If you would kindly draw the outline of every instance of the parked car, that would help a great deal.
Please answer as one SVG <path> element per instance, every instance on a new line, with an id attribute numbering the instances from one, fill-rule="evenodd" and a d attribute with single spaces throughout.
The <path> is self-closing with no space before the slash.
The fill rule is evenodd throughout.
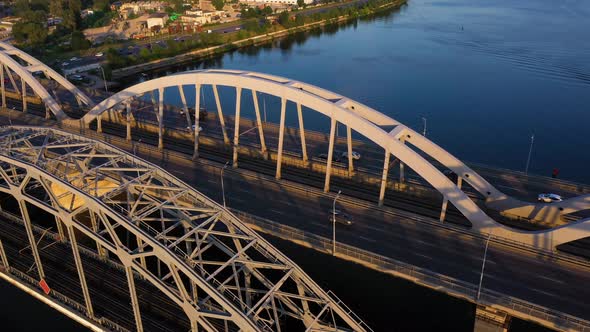
<path id="1" fill-rule="evenodd" d="M 95 55 L 96 57 L 100 57 L 104 56 L 104 53 L 102 52 L 97 53 Z"/>
<path id="2" fill-rule="evenodd" d="M 543 193 L 538 195 L 538 201 L 546 203 L 559 202 L 560 202 L 564 199 L 559 195 L 551 193 Z"/>
<path id="3" fill-rule="evenodd" d="M 334 223 L 334 215 L 335 217 L 335 222 L 338 223 L 348 226 L 349 226 L 353 224 L 353 220 L 351 216 L 346 213 L 339 210 L 335 210 L 335 211 L 330 210 L 329 213 L 330 213 L 330 217 L 329 219 L 330 223 Z"/>
<path id="4" fill-rule="evenodd" d="M 361 158 L 361 154 L 355 151 L 352 151 L 352 158 L 355 160 L 359 160 Z M 343 159 L 347 159 L 348 157 L 348 152 L 346 151 L 342 153 L 342 157 Z"/>
<path id="5" fill-rule="evenodd" d="M 322 154 L 318 154 L 317 157 L 318 159 L 327 160 L 328 158 L 328 154 L 324 153 L 320 153 Z M 333 154 L 332 159 L 332 161 L 337 162 L 341 161 L 340 160 L 340 158 L 337 154 Z"/>

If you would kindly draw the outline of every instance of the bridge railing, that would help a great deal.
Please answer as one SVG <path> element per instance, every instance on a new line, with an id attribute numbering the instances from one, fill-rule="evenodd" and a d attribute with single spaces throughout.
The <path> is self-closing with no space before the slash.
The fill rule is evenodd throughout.
<path id="1" fill-rule="evenodd" d="M 540 320 L 561 330 L 590 331 L 590 322 L 559 311 L 541 306 L 491 290 L 482 289 L 477 300 L 477 285 L 466 282 L 384 256 L 346 244 L 336 242 L 336 256 L 360 263 L 371 268 L 413 281 L 414 283 L 445 292 L 453 296 L 465 299 L 471 302 L 495 307 L 507 311 L 514 316 L 526 319 Z M 238 210 L 229 209 L 243 221 L 258 231 L 282 238 L 314 249 L 326 253 L 331 253 L 332 247 L 332 240 L 324 237 L 266 219 L 242 212 Z"/>

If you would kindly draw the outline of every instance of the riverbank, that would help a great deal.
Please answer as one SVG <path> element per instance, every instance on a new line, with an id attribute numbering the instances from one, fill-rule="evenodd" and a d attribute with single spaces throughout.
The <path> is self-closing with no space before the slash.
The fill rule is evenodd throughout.
<path id="1" fill-rule="evenodd" d="M 408 0 L 393 0 L 373 8 L 366 8 L 364 11 L 340 16 L 302 25 L 277 31 L 254 36 L 231 42 L 229 42 L 219 45 L 187 52 L 176 56 L 159 59 L 139 64 L 112 70 L 112 80 L 115 80 L 134 75 L 147 71 L 185 63 L 191 61 L 198 60 L 218 55 L 241 48 L 261 45 L 291 34 L 307 31 L 332 24 L 336 24 L 353 19 L 367 16 L 387 9 L 398 8 L 405 4 Z"/>

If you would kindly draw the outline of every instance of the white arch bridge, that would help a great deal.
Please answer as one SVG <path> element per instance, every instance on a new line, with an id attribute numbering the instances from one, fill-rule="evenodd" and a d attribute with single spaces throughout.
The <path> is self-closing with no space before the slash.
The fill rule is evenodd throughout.
<path id="1" fill-rule="evenodd" d="M 137 292 L 137 283 L 156 292 L 185 316 L 178 321 L 187 321 L 193 331 L 279 331 L 284 330 L 329 331 L 366 331 L 370 330 L 351 313 L 325 292 L 296 265 L 227 210 L 157 166 L 131 156 L 125 152 L 107 144 L 48 128 L 2 127 L 0 133 L 0 203 L 3 216 L 10 212 L 23 221 L 34 263 L 29 272 L 54 285 L 51 273 L 47 273 L 43 253 L 46 248 L 39 245 L 45 234 L 34 234 L 34 226 L 57 230 L 62 242 L 70 242 L 87 319 L 98 320 L 93 294 L 99 291 L 88 284 L 90 263 L 80 254 L 80 246 L 107 261 L 119 262 L 126 278 L 136 330 L 142 331 L 145 324 L 151 323 L 149 330 L 166 330 L 143 317 L 141 308 L 158 306 L 160 302 L 142 303 L 140 299 L 148 295 Z M 5 268 L 23 258 L 8 255 L 0 244 L 1 263 Z M 99 278 L 110 279 L 103 271 Z"/>
<path id="2" fill-rule="evenodd" d="M 301 147 L 298 152 L 303 162 L 309 162 L 302 109 L 328 118 L 330 122 L 324 184 L 324 190 L 329 192 L 334 165 L 333 161 L 337 124 L 345 125 L 347 134 L 348 172 L 354 172 L 354 162 L 352 154 L 352 131 L 383 149 L 383 161 L 378 201 L 382 204 L 386 193 L 392 156 L 400 161 L 400 181 L 404 176 L 404 167 L 408 167 L 443 196 L 441 220 L 444 220 L 449 201 L 471 224 L 473 232 L 490 233 L 542 249 L 553 250 L 560 245 L 590 236 L 590 219 L 582 219 L 544 231 L 523 231 L 502 225 L 489 216 L 465 191 L 466 184 L 485 200 L 486 205 L 500 211 L 537 220 L 559 220 L 564 216 L 578 211 L 590 209 L 590 194 L 551 204 L 542 204 L 521 201 L 508 196 L 496 188 L 464 163 L 428 139 L 392 118 L 358 102 L 318 87 L 286 78 L 252 72 L 227 70 L 204 70 L 174 74 L 140 83 L 125 89 L 94 105 L 89 102 L 86 113 L 81 119 L 72 119 L 63 114 L 63 110 L 50 108 L 56 118 L 70 124 L 86 126 L 97 120 L 97 130 L 101 132 L 103 116 L 120 114 L 127 128 L 126 133 L 128 140 L 132 139 L 131 133 L 139 112 L 139 105 L 146 96 L 151 96 L 151 108 L 158 140 L 158 146 L 163 149 L 171 113 L 166 107 L 165 95 L 176 89 L 182 102 L 187 127 L 199 128 L 202 91 L 206 87 L 212 90 L 222 139 L 233 151 L 233 166 L 238 165 L 241 132 L 240 128 L 241 110 L 244 103 L 242 96 L 246 91 L 250 92 L 255 113 L 257 131 L 261 153 L 265 155 L 269 153 L 267 146 L 269 139 L 263 131 L 259 94 L 273 96 L 280 100 L 280 118 L 275 155 L 276 163 L 275 177 L 281 178 L 285 152 L 284 143 L 287 103 L 296 105 Z M 234 126 L 226 126 L 218 87 L 231 88 L 235 93 Z M 201 137 L 199 130 L 192 130 L 194 157 L 198 156 Z M 189 115 L 190 110 L 185 93 L 188 89 L 194 92 L 194 116 Z M 442 173 L 445 168 L 457 175 L 457 182 L 452 181 Z M 5 57 L 0 59 L 7 66 L 18 69 L 18 64 L 11 64 Z M 41 96 L 45 92 L 42 87 L 33 89 Z M 11 52 L 22 54 L 7 46 L 2 46 Z M 55 78 L 64 85 L 68 85 L 63 80 Z M 80 93 L 68 89 L 82 98 Z M 229 138 L 232 129 L 233 139 Z"/>

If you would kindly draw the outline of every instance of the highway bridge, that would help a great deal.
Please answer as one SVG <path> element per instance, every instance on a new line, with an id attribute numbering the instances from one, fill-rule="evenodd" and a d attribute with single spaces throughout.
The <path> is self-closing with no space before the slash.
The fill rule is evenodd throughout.
<path id="1" fill-rule="evenodd" d="M 330 239 L 333 227 L 328 221 L 336 191 L 343 191 L 337 204 L 354 218 L 354 227 L 346 229 L 338 225 L 338 241 L 452 279 L 456 282 L 479 286 L 473 295 L 470 290 L 454 292 L 433 282 L 426 285 L 475 302 L 488 311 L 481 315 L 499 317 L 498 312 L 536 321 L 550 327 L 563 330 L 583 330 L 587 328 L 586 282 L 588 278 L 588 231 L 589 188 L 583 185 L 467 165 L 418 133 L 378 111 L 330 91 L 285 78 L 242 71 L 213 70 L 179 73 L 137 84 L 102 100 L 93 100 L 48 69 L 41 79 L 30 74 L 44 68 L 9 45 L 4 44 L 2 74 L 9 76 L 10 87 L 2 85 L 3 114 L 21 123 L 61 127 L 65 130 L 110 142 L 131 153 L 161 165 L 202 192 L 248 216 L 281 223 L 312 235 Z M 553 204 L 541 204 L 533 201 L 539 190 L 565 193 L 569 199 Z M 280 122 L 274 125 L 263 121 L 261 99 L 266 99 Z M 328 126 L 327 132 L 306 129 L 305 119 L 324 119 Z M 485 268 L 484 290 L 497 292 L 493 300 L 483 301 L 481 280 Z M 225 188 L 220 192 L 219 169 L 225 170 Z M 165 97 L 170 94 L 180 97 L 181 105 L 174 105 Z M 31 105 L 30 95 L 37 95 L 43 104 Z M 353 160 L 353 149 L 363 156 L 360 160 Z M 21 97 L 6 101 L 8 92 Z M 288 116 L 297 124 L 297 129 L 288 125 Z M 344 138 L 337 134 L 339 126 L 346 132 Z M 207 104 L 207 118 L 199 111 Z M 414 277 L 397 273 L 402 277 L 418 282 Z M 335 158 L 343 152 L 347 152 L 348 158 Z M 325 153 L 325 159 L 318 158 L 319 152 Z M 482 255 L 488 263 L 482 267 Z M 371 266 L 389 272 L 381 266 Z"/>

